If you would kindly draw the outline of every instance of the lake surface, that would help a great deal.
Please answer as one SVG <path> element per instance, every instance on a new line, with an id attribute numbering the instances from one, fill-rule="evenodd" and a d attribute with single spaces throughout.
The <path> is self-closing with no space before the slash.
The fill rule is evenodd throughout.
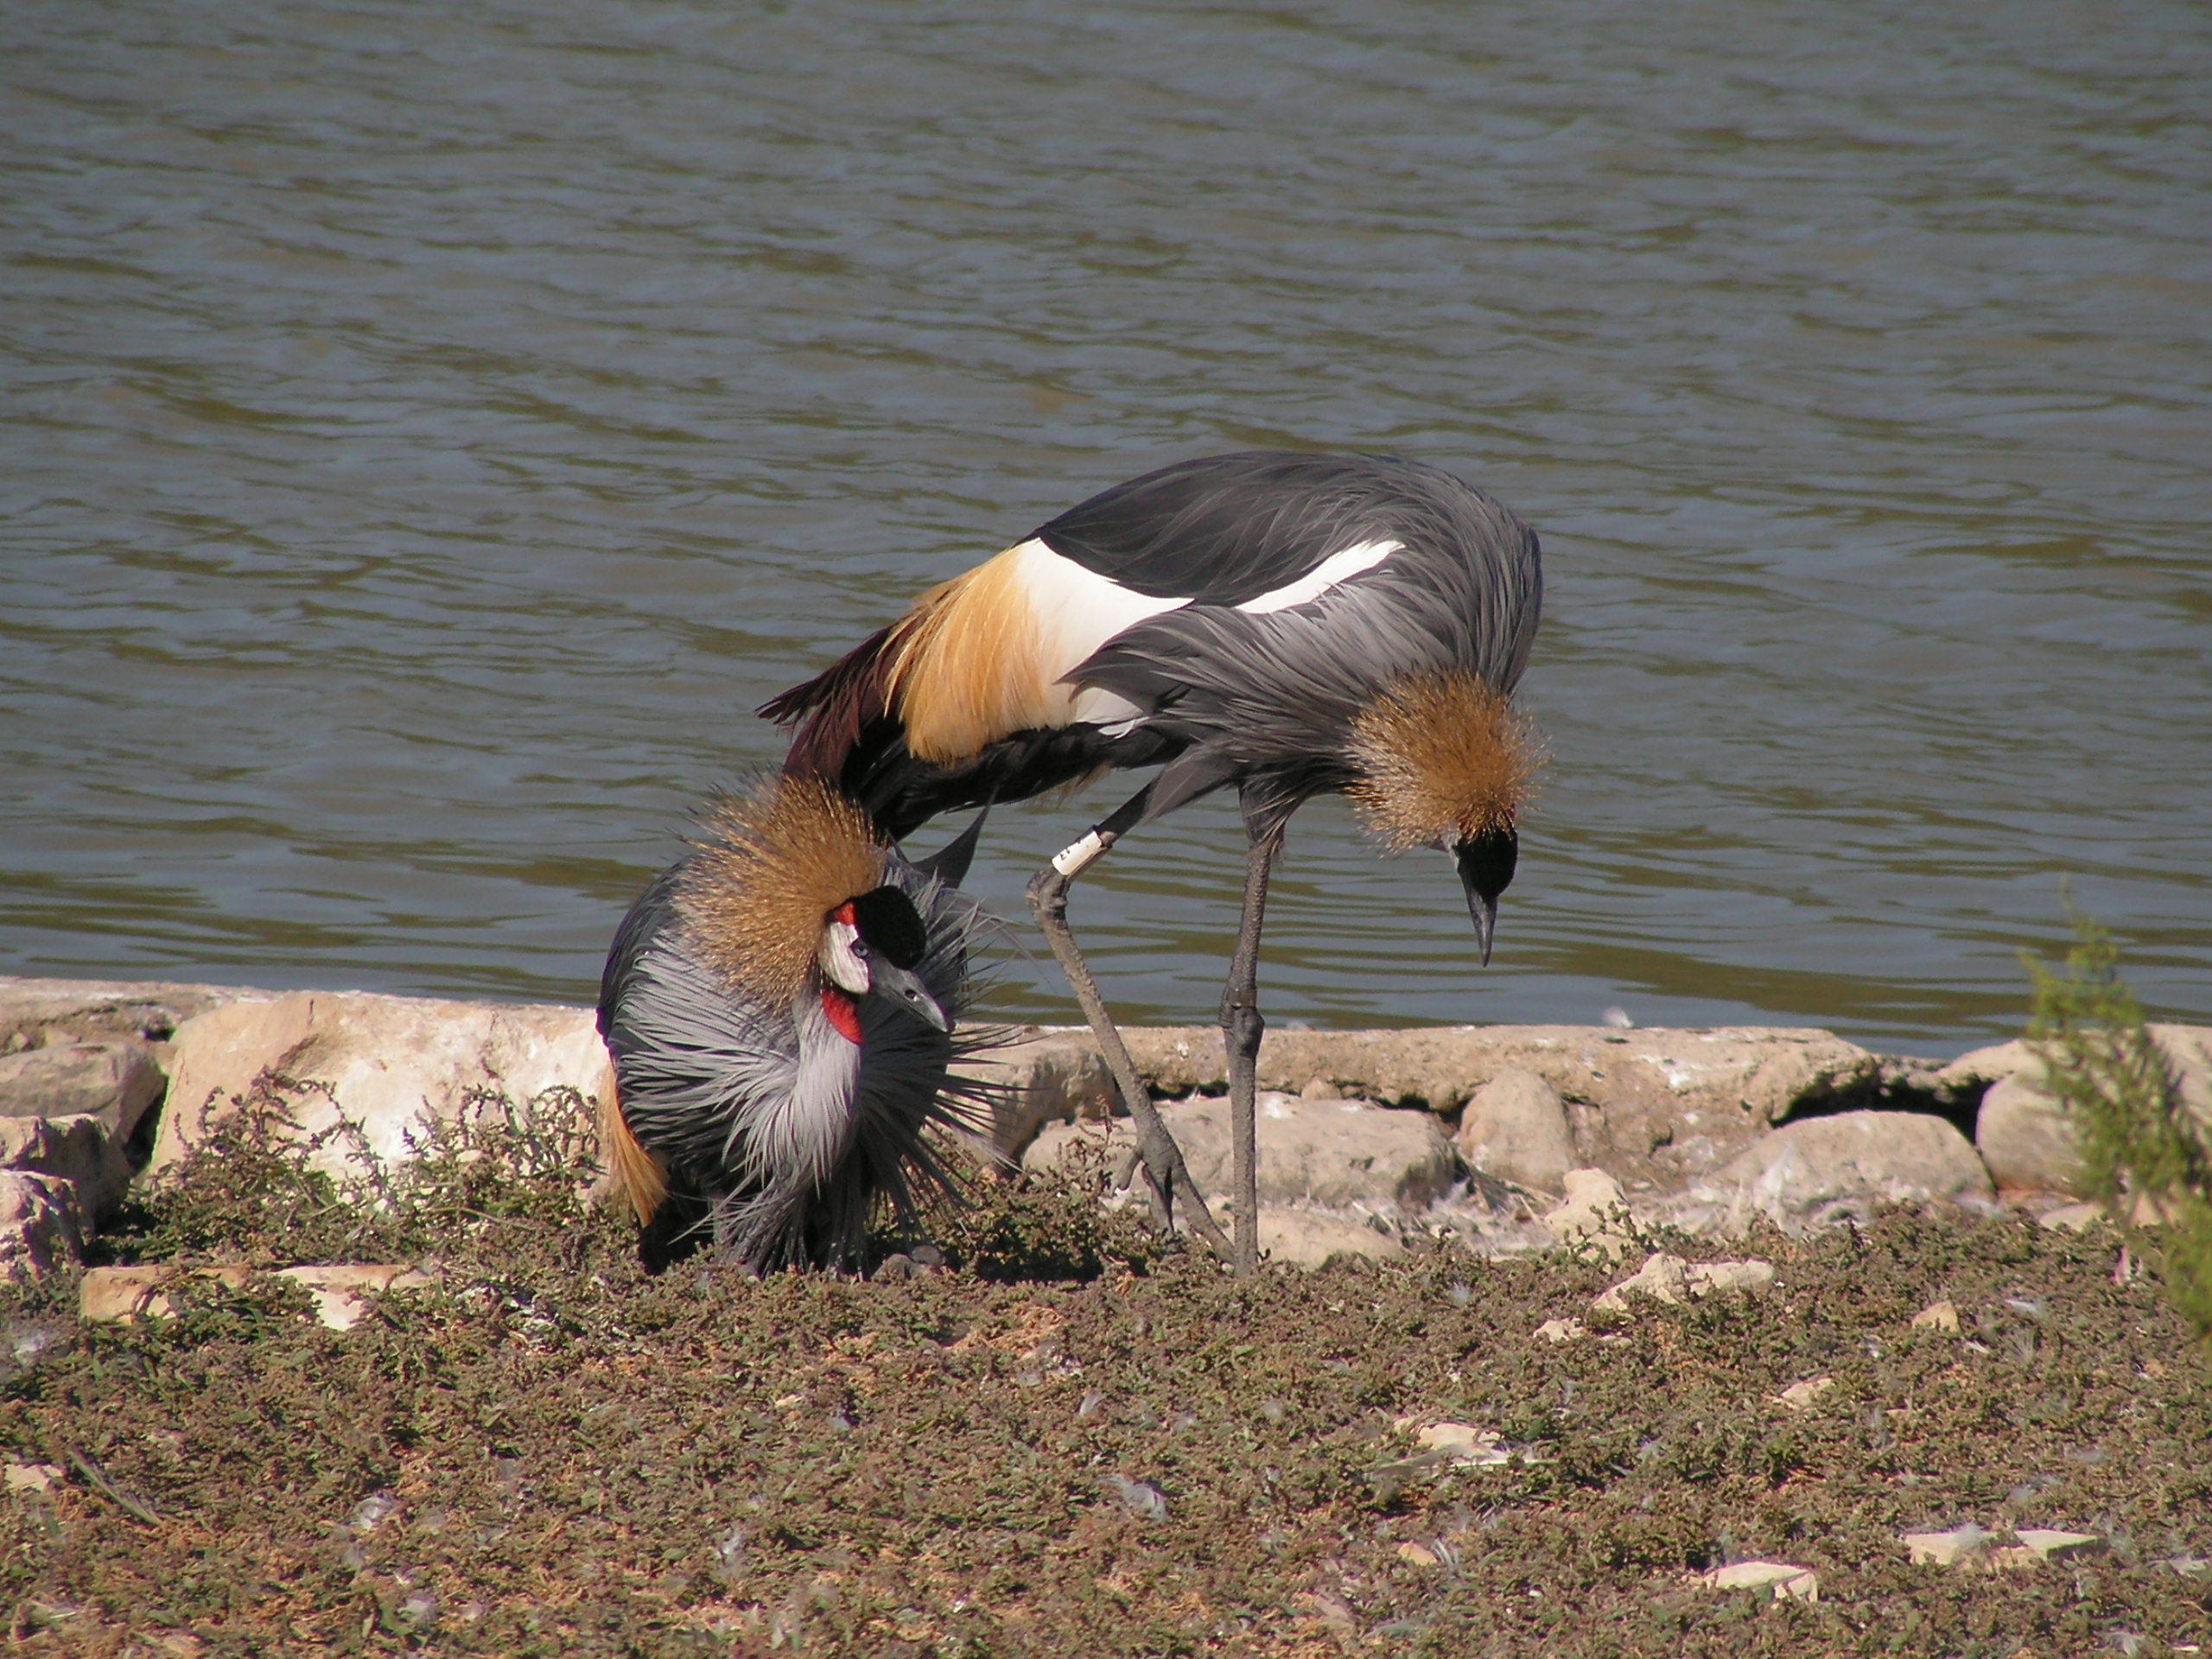
<path id="1" fill-rule="evenodd" d="M 1547 617 L 1524 690 L 1554 757 L 1486 971 L 1444 860 L 1376 858 L 1333 801 L 1294 822 L 1262 982 L 1270 1016 L 1332 1025 L 1471 1020 L 1821 1023 L 1869 1043 L 1942 1054 L 2016 1033 L 2026 1000 L 2018 953 L 2064 938 L 2060 880 L 2120 938 L 2126 972 L 2158 1013 L 2212 1019 L 2212 15 L 2198 3 L 1826 6 L 1342 3 L 1265 8 L 858 4 L 137 5 L 11 0 L 0 48 L 0 972 L 186 978 L 585 1001 L 621 911 L 677 846 L 690 803 L 780 754 L 753 708 L 888 619 L 906 600 L 1105 484 L 1180 456 L 1262 445 L 1394 450 L 1447 465 L 1515 505 L 1545 537 Z M 1130 841 L 1077 888 L 1073 917 L 1129 1018 L 1211 1020 L 1234 926 L 1243 841 L 1228 804 L 1204 803 Z M 1033 945 L 1020 892 L 1031 869 L 1121 798 L 1002 810 L 973 883 Z M 1039 944 L 1004 966 L 1004 1013 L 1076 1018 Z"/>

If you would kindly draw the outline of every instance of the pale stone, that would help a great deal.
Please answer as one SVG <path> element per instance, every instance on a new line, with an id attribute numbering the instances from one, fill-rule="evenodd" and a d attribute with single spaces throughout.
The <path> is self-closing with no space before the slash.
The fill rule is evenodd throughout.
<path id="1" fill-rule="evenodd" d="M 1469 1101 L 1455 1141 L 1462 1158 L 1472 1168 L 1522 1187 L 1553 1192 L 1562 1192 L 1565 1175 L 1577 1165 L 1572 1135 L 1564 1107 L 1550 1084 L 1535 1073 L 1518 1067 L 1508 1067 L 1477 1090 Z"/>
<path id="2" fill-rule="evenodd" d="M 33 1171 L 0 1170 L 0 1277 L 16 1280 L 38 1277 L 82 1258 L 85 1226 L 74 1184 L 65 1178 Z"/>
<path id="3" fill-rule="evenodd" d="M 2023 1071 L 2041 1072 L 2042 1063 L 2024 1040 L 2017 1039 L 1971 1051 L 1944 1065 L 1936 1075 L 1939 1086 L 1964 1090 L 1977 1086 L 1986 1088 Z"/>
<path id="4" fill-rule="evenodd" d="M 1403 1257 L 1405 1248 L 1395 1238 L 1351 1219 L 1308 1211 L 1263 1207 L 1259 1216 L 1258 1243 L 1263 1257 L 1276 1263 L 1302 1268 L 1318 1268 L 1340 1255 L 1385 1261 Z"/>
<path id="5" fill-rule="evenodd" d="M 2009 1191 L 2044 1191 L 2082 1196 L 2083 1175 L 2073 1129 L 2063 1108 L 2038 1085 L 2036 1072 L 2024 1071 L 1995 1084 L 1984 1097 L 1976 1125 L 1975 1143 L 1999 1189 Z"/>
<path id="6" fill-rule="evenodd" d="M 1585 1243 L 1596 1246 L 1610 1259 L 1618 1259 L 1630 1247 L 1627 1202 L 1618 1183 L 1605 1172 L 1596 1168 L 1566 1171 L 1561 1182 L 1567 1194 L 1565 1202 L 1542 1217 L 1542 1224 L 1555 1237 L 1567 1245 Z"/>
<path id="7" fill-rule="evenodd" d="M 1957 1565 L 1980 1554 L 1988 1545 L 1991 1535 L 1975 1523 L 1967 1522 L 1944 1532 L 1916 1532 L 1903 1534 L 1901 1540 L 1908 1549 L 1910 1560 L 1914 1563 L 1942 1566 Z"/>
<path id="8" fill-rule="evenodd" d="M 1834 1387 L 1834 1377 L 1822 1376 L 1799 1382 L 1782 1390 L 1775 1398 L 1777 1402 L 1792 1410 L 1802 1411 L 1812 1406 L 1820 1397 Z"/>
<path id="9" fill-rule="evenodd" d="M 1995 1197 L 1988 1173 L 1974 1148 L 1951 1124 L 1930 1114 L 1869 1110 L 1808 1119 L 1777 1128 L 1751 1147 L 1713 1178 L 1693 1187 L 1676 1205 L 1684 1224 L 1736 1232 L 1759 1215 L 1782 1224 L 1830 1219 L 1840 1212 L 1859 1212 L 1877 1203 L 1989 1201 Z"/>
<path id="10" fill-rule="evenodd" d="M 279 1270 L 276 1276 L 302 1283 L 313 1296 L 319 1321 L 333 1330 L 350 1330 L 367 1310 L 364 1294 L 429 1287 L 434 1279 L 409 1263 L 391 1264 L 346 1264 L 296 1267 Z"/>
<path id="11" fill-rule="evenodd" d="M 479 1090 L 525 1101 L 556 1089 L 573 1089 L 588 1103 L 612 1084 L 612 1071 L 590 1009 L 492 1005 L 350 993 L 315 992 L 220 1007 L 185 1022 L 175 1036 L 171 1088 L 151 1166 L 156 1171 L 173 1166 L 263 1073 L 312 1086 L 285 1090 L 288 1110 L 303 1139 L 332 1129 L 341 1116 L 360 1127 L 370 1153 L 387 1165 L 404 1160 L 427 1113 L 451 1120 Z M 352 1171 L 346 1138 L 331 1135 L 311 1160 L 335 1175 Z"/>
<path id="12" fill-rule="evenodd" d="M 74 1190 L 77 1212 L 88 1224 L 111 1211 L 120 1199 L 134 1173 L 127 1154 L 100 1117 L 88 1115 L 62 1117 L 0 1116 L 0 1167 L 40 1173 L 68 1182 Z"/>
<path id="13" fill-rule="evenodd" d="M 1761 1291 L 1772 1282 L 1775 1274 L 1771 1264 L 1759 1260 L 1692 1263 L 1667 1252 L 1654 1252 L 1635 1275 L 1609 1288 L 1593 1300 L 1593 1308 L 1611 1312 L 1627 1312 L 1629 1295 L 1639 1294 L 1669 1306 L 1713 1294 Z"/>
<path id="14" fill-rule="evenodd" d="M 58 1044 L 0 1056 L 0 1116 L 51 1117 L 98 1117 L 113 1140 L 127 1142 L 147 1109 L 160 1101 L 167 1085 L 163 1074 L 145 1045 L 119 1039 Z"/>
<path id="15" fill-rule="evenodd" d="M 1976 1126 L 1976 1142 L 1999 1187 L 2009 1190 L 2042 1190 L 2079 1195 L 2082 1176 L 2075 1140 L 2062 1108 L 2044 1090 L 2044 1065 L 2034 1045 L 2016 1041 L 1963 1055 L 1941 1075 L 1948 1078 L 1988 1080 Z M 2175 1072 L 2183 1103 L 2202 1126 L 2212 1131 L 2212 1027 L 2154 1024 L 2147 1028 Z"/>
<path id="16" fill-rule="evenodd" d="M 2031 1567 L 2046 1561 L 2062 1561 L 2101 1554 L 2107 1547 L 2106 1541 L 2093 1535 L 2044 1529 L 2022 1529 L 2014 1535 L 2018 1541 L 2006 1547 L 1994 1544 L 1994 1535 L 1974 1523 L 1966 1522 L 1947 1532 L 1910 1533 L 1902 1535 L 1912 1562 L 1999 1571 Z"/>
<path id="17" fill-rule="evenodd" d="M 241 988 L 190 984 L 29 978 L 0 976 L 0 1052 L 22 1046 L 17 1039 L 29 1039 L 32 1046 L 119 1038 L 164 1040 L 188 1019 L 234 1001 L 270 1000 L 273 993 Z"/>
<path id="18" fill-rule="evenodd" d="M 1912 1327 L 1932 1329 L 1943 1332 L 1956 1333 L 1961 1330 L 1960 1316 L 1955 1304 L 1947 1299 L 1931 1304 L 1913 1316 L 1910 1324 Z"/>
<path id="19" fill-rule="evenodd" d="M 1686 1285 L 1693 1299 L 1710 1294 L 1759 1293 L 1772 1284 L 1777 1274 L 1770 1262 L 1756 1260 L 1689 1263 L 1686 1269 Z"/>
<path id="20" fill-rule="evenodd" d="M 2212 1130 L 2212 1027 L 2152 1024 L 2148 1028 L 2175 1071 L 2183 1103 L 2208 1130 Z"/>
<path id="21" fill-rule="evenodd" d="M 1453 1109 L 1508 1068 L 1541 1077 L 1566 1103 L 1578 1163 L 1609 1168 L 1633 1191 L 1675 1190 L 1719 1166 L 1768 1128 L 1805 1103 L 1875 1092 L 1889 1079 L 1880 1058 L 1827 1032 L 1809 1029 L 1617 1030 L 1590 1027 L 1467 1027 L 1349 1032 L 1270 1029 L 1259 1055 L 1259 1081 L 1263 1089 L 1300 1090 L 1313 1077 L 1327 1078 L 1343 1093 L 1395 1105 L 1421 1104 L 1440 1112 Z M 1171 1095 L 1226 1087 L 1220 1033 L 1212 1027 L 1125 1027 L 1134 1059 L 1158 1090 Z"/>
<path id="22" fill-rule="evenodd" d="M 2185 1103 L 2200 1115 L 2212 1116 L 2212 1027 L 2153 1023 L 2147 1027 L 2175 1071 Z M 1944 1067 L 1938 1076 L 1950 1084 L 1996 1084 L 2014 1077 L 2024 1077 L 2040 1085 L 2045 1066 L 2035 1046 L 2022 1039 L 1967 1052 Z"/>
<path id="23" fill-rule="evenodd" d="M 64 1471 L 59 1465 L 10 1462 L 4 1467 L 4 1484 L 7 1491 L 13 1492 L 43 1493 L 54 1490 L 64 1479 Z"/>
<path id="24" fill-rule="evenodd" d="M 1810 1602 L 1818 1601 L 1818 1581 L 1815 1571 L 1798 1565 L 1764 1561 L 1748 1561 L 1732 1564 L 1700 1575 L 1700 1582 L 1715 1590 L 1744 1589 L 1768 1597 Z"/>
<path id="25" fill-rule="evenodd" d="M 992 1142 L 997 1154 L 1016 1162 L 1042 1127 L 1049 1123 L 1105 1119 L 1119 1109 L 1119 1096 L 1107 1066 L 1088 1035 L 1032 1028 L 1018 1041 L 955 1066 L 955 1073 L 994 1085 Z"/>
<path id="26" fill-rule="evenodd" d="M 1425 1449 L 1442 1452 L 1451 1462 L 1473 1466 L 1495 1465 L 1510 1461 L 1514 1454 L 1505 1448 L 1497 1432 L 1463 1423 L 1448 1422 L 1421 1427 L 1415 1438 Z"/>
<path id="27" fill-rule="evenodd" d="M 1440 1558 L 1433 1550 L 1418 1542 L 1408 1541 L 1399 1544 L 1396 1552 L 1397 1558 L 1407 1564 L 1419 1567 L 1432 1567 L 1438 1565 Z"/>
<path id="28" fill-rule="evenodd" d="M 175 1310 L 163 1288 L 182 1277 L 209 1279 L 234 1290 L 245 1287 L 254 1271 L 241 1266 L 181 1268 L 167 1263 L 145 1266 L 95 1268 L 87 1272 L 79 1287 L 79 1318 L 86 1322 L 134 1323 L 141 1319 L 169 1317 Z M 310 1292 L 318 1321 L 334 1330 L 349 1330 L 366 1310 L 365 1294 L 421 1287 L 435 1283 L 433 1277 L 410 1263 L 304 1265 L 277 1270 L 274 1276 L 300 1283 Z"/>
<path id="29" fill-rule="evenodd" d="M 2037 1225 L 2047 1230 L 2081 1232 L 2091 1225 L 2106 1219 L 2108 1212 L 2101 1202 L 2085 1201 L 2060 1206 L 2044 1212 L 2037 1217 Z"/>
<path id="30" fill-rule="evenodd" d="M 1686 1264 L 1681 1258 L 1662 1251 L 1651 1255 L 1636 1274 L 1600 1294 L 1593 1301 L 1594 1308 L 1624 1313 L 1628 1308 L 1627 1298 L 1630 1294 L 1643 1294 L 1664 1304 L 1677 1304 L 1688 1299 Z"/>
<path id="31" fill-rule="evenodd" d="M 1258 1192 L 1263 1205 L 1289 1204 L 1424 1207 L 1450 1188 L 1457 1176 L 1457 1160 L 1433 1116 L 1382 1109 L 1354 1101 L 1311 1101 L 1276 1092 L 1262 1093 L 1255 1104 Z M 1226 1099 L 1206 1097 L 1160 1103 L 1160 1113 L 1200 1191 L 1212 1199 L 1230 1189 L 1232 1148 Z M 1038 1135 L 1023 1162 L 1029 1169 L 1054 1166 L 1079 1137 L 1099 1138 L 1096 1126 L 1078 1125 L 1048 1128 Z M 1131 1142 L 1128 1119 L 1116 1119 L 1107 1143 L 1109 1159 L 1116 1162 Z"/>
<path id="32" fill-rule="evenodd" d="M 2019 1544 L 2042 1560 L 2063 1560 L 2104 1554 L 2108 1547 L 2107 1541 L 2096 1535 L 2057 1529 L 2018 1529 L 2015 1534 Z"/>
<path id="33" fill-rule="evenodd" d="M 1556 1344 L 1571 1341 L 1586 1334 L 1586 1328 L 1580 1319 L 1554 1318 L 1539 1325 L 1534 1333 L 1535 1337 Z"/>

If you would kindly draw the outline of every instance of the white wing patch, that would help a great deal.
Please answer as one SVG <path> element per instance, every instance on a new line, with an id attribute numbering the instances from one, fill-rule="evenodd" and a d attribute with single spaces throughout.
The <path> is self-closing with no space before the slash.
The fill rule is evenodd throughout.
<path id="1" fill-rule="evenodd" d="M 1241 612 L 1259 614 L 1269 613 L 1308 602 L 1351 577 L 1373 568 L 1402 547 L 1399 541 L 1391 539 L 1359 543 L 1332 555 L 1305 576 L 1284 587 L 1261 594 L 1236 607 Z"/>
<path id="2" fill-rule="evenodd" d="M 1185 598 L 1154 598 L 1134 592 L 1056 553 L 1042 541 L 1033 539 L 1016 547 L 1018 581 L 1034 615 L 1045 680 L 1051 684 L 1072 671 L 1108 640 L 1146 619 L 1184 607 L 1192 601 Z M 1122 709 L 1135 714 L 1135 707 L 1116 697 Z"/>
<path id="3" fill-rule="evenodd" d="M 1098 687 L 1068 686 L 1064 679 L 1108 641 L 1144 620 L 1191 606 L 1190 598 L 1156 598 L 1136 593 L 1055 552 L 1041 540 L 1032 539 L 1009 550 L 1015 582 L 1034 619 L 1039 676 L 1052 704 L 1037 714 L 1055 724 L 1078 722 L 1098 725 L 1109 735 L 1123 735 L 1147 711 L 1115 692 Z M 1235 608 L 1249 613 L 1269 613 L 1312 601 L 1352 576 L 1376 567 L 1403 545 L 1393 538 L 1361 543 L 1333 554 L 1299 581 L 1257 596 Z"/>

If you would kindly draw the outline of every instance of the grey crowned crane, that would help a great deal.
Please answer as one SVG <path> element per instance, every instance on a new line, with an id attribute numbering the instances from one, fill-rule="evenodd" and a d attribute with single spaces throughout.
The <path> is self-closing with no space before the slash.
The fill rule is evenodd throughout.
<path id="1" fill-rule="evenodd" d="M 906 613 L 819 676 L 765 704 L 762 715 L 798 726 L 785 772 L 831 781 L 895 837 L 944 810 L 1028 797 L 1105 769 L 1160 765 L 1158 776 L 1038 874 L 1030 900 L 1135 1117 L 1147 1173 L 1164 1209 L 1180 1191 L 1199 1235 L 1246 1273 L 1256 1262 L 1255 1073 L 1263 1025 L 1256 1007 L 1257 955 L 1268 881 L 1291 812 L 1315 793 L 1343 791 L 1389 849 L 1433 844 L 1453 857 L 1486 964 L 1498 898 L 1516 865 L 1516 819 L 1542 754 L 1510 699 L 1538 629 L 1541 587 L 1538 537 L 1510 510 L 1445 471 L 1395 457 L 1258 451 L 1179 462 L 1106 490 L 915 601 Z M 1249 845 L 1242 922 L 1222 1008 L 1236 1148 L 1236 1244 L 1231 1253 L 1147 1097 L 1065 920 L 1068 885 L 1132 828 L 1232 783 L 1238 788 Z"/>
<path id="2" fill-rule="evenodd" d="M 641 1255 L 655 1270 L 709 1240 L 721 1256 L 762 1273 L 792 1266 L 846 1268 L 858 1261 L 872 1211 L 881 1197 L 911 1217 L 915 1188 L 949 1185 L 925 1137 L 931 1126 L 965 1123 L 985 1091 L 950 1075 L 952 1061 L 982 1046 L 952 1034 L 966 995 L 969 952 L 988 919 L 953 886 L 964 874 L 982 820 L 930 860 L 910 863 L 854 805 L 820 782 L 785 776 L 711 804 L 691 852 L 657 880 L 621 923 L 603 971 L 597 1024 L 613 1059 L 616 1089 L 601 1101 L 601 1138 L 613 1183 L 641 1222 Z"/>

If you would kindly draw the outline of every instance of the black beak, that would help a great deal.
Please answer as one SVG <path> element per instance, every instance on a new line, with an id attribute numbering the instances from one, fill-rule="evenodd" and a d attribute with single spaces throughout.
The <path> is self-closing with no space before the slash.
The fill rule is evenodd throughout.
<path id="1" fill-rule="evenodd" d="M 1481 964 L 1486 967 L 1491 957 L 1497 906 L 1497 898 L 1483 896 L 1463 874 L 1463 886 L 1465 890 L 1470 913 L 1474 924 L 1479 948 Z"/>
<path id="2" fill-rule="evenodd" d="M 915 973 L 879 957 L 871 964 L 870 988 L 873 993 L 908 1008 L 939 1032 L 950 1032 L 952 1022 Z"/>
<path id="3" fill-rule="evenodd" d="M 1511 829 L 1487 832 L 1459 842 L 1452 850 L 1476 930 L 1483 966 L 1487 966 L 1491 957 L 1497 899 L 1510 882 L 1517 861 L 1517 836 Z"/>

